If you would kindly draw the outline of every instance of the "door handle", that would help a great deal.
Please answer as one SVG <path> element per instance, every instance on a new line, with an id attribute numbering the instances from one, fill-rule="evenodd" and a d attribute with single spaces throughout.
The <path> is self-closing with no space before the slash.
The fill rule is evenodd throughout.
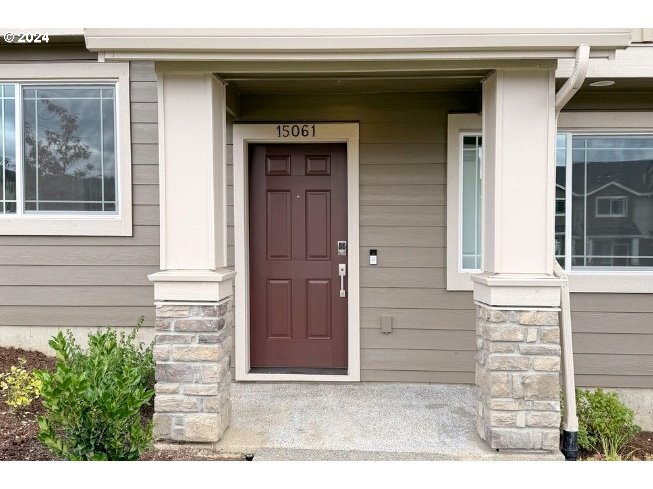
<path id="1" fill-rule="evenodd" d="M 345 264 L 339 264 L 338 267 L 338 271 L 340 279 L 340 297 L 342 298 L 346 297 L 346 291 L 344 285 L 344 278 L 346 275 L 346 269 L 347 265 Z"/>

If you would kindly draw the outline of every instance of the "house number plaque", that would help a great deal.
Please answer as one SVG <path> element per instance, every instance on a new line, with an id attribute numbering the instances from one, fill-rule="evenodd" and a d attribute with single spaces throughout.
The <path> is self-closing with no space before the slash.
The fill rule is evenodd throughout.
<path id="1" fill-rule="evenodd" d="M 276 126 L 277 133 L 279 138 L 300 137 L 316 137 L 316 128 L 315 124 L 281 124 Z"/>

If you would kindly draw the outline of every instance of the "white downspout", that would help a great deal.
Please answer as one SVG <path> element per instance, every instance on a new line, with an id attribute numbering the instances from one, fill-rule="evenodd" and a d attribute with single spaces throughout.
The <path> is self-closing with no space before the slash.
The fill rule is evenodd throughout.
<path id="1" fill-rule="evenodd" d="M 563 432 L 563 452 L 567 459 L 575 460 L 578 448 L 577 443 L 578 421 L 576 406 L 572 335 L 569 286 L 568 277 L 558 262 L 554 259 L 554 274 L 565 281 L 561 289 L 561 337 L 562 359 L 562 371 L 565 402 L 565 411 L 562 424 Z M 580 45 L 577 49 L 575 62 L 573 71 L 570 77 L 556 94 L 555 105 L 556 123 L 561 110 L 581 87 L 585 79 L 589 63 L 590 47 L 586 45 Z M 565 446 L 569 434 L 573 439 L 573 447 Z M 570 453 L 566 453 L 566 449 L 570 449 Z"/>
<path id="2" fill-rule="evenodd" d="M 562 109 L 582 86 L 586 76 L 589 63 L 590 49 L 589 45 L 580 45 L 577 49 L 574 67 L 570 77 L 555 95 L 555 108 L 556 118 L 557 118 Z"/>

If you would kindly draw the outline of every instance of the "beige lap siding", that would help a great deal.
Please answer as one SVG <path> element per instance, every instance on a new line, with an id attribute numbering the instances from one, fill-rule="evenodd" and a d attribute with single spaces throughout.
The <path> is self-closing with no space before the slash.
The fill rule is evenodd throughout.
<path id="1" fill-rule="evenodd" d="M 146 326 L 152 326 L 154 321 L 153 288 L 146 275 L 159 269 L 158 145 L 157 140 L 156 79 L 152 63 L 138 62 L 130 64 L 130 73 L 132 144 L 132 169 L 133 189 L 123 189 L 133 194 L 133 237 L 88 237 L 0 236 L 0 345 L 14 344 L 47 350 L 47 340 L 54 328 L 83 328 L 107 325 L 122 326 L 133 326 L 140 315 L 144 315 Z M 6 58 L 0 50 L 0 61 L 16 58 Z M 63 53 L 70 53 L 73 48 L 67 48 Z"/>
<path id="2" fill-rule="evenodd" d="M 446 123 L 448 111 L 477 111 L 478 94 L 466 92 L 436 93 L 392 93 L 328 95 L 241 95 L 239 121 L 360 121 L 361 360 L 361 379 L 369 381 L 398 381 L 474 383 L 475 313 L 471 293 L 446 292 L 445 275 Z M 233 265 L 233 170 L 229 166 L 229 260 Z M 379 331 L 381 314 L 393 316 L 393 333 L 385 336 Z M 378 249 L 379 265 L 370 267 L 368 257 L 370 247 Z"/>

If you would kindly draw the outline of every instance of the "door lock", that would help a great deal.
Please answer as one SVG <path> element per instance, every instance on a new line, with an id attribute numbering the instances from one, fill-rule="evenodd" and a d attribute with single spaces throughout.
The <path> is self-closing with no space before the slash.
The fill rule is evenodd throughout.
<path id="1" fill-rule="evenodd" d="M 340 297 L 342 298 L 346 297 L 346 291 L 344 285 L 344 278 L 346 275 L 346 269 L 347 265 L 345 264 L 339 264 L 338 267 L 338 271 L 340 279 Z"/>
<path id="2" fill-rule="evenodd" d="M 338 241 L 337 244 L 337 252 L 339 256 L 346 256 L 347 254 L 347 241 Z"/>

